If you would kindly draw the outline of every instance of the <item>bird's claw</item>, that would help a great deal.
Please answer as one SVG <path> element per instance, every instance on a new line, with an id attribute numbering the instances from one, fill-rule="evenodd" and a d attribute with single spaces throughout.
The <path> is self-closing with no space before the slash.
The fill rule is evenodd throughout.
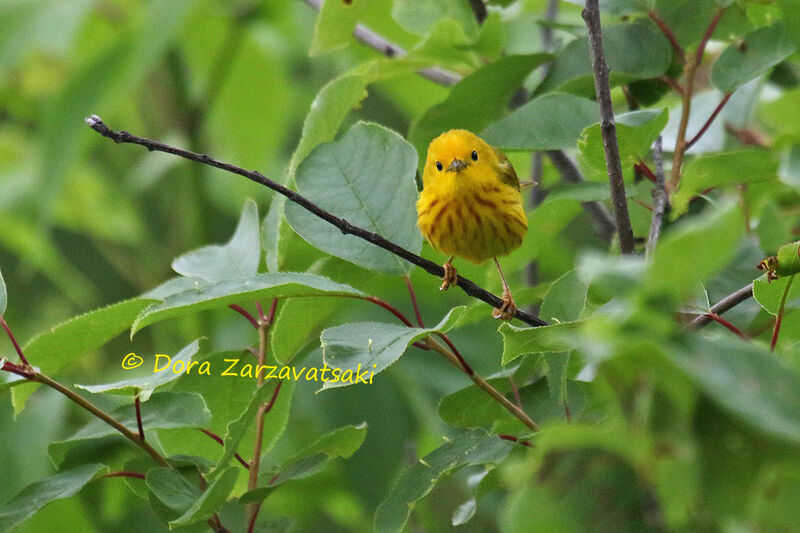
<path id="1" fill-rule="evenodd" d="M 452 285 L 457 283 L 457 271 L 455 267 L 448 261 L 443 266 L 444 272 L 444 276 L 442 279 L 442 284 L 440 287 L 440 291 L 445 291 Z"/>
<path id="2" fill-rule="evenodd" d="M 511 292 L 507 291 L 503 291 L 502 298 L 503 303 L 500 308 L 495 308 L 492 313 L 494 319 L 511 320 L 515 316 L 516 306 L 513 300 Z"/>

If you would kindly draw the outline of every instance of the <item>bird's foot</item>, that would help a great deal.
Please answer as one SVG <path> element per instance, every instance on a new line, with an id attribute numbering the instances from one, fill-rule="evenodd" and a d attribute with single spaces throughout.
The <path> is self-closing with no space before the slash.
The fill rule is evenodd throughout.
<path id="1" fill-rule="evenodd" d="M 514 302 L 510 291 L 505 290 L 502 295 L 502 299 L 503 303 L 501 307 L 493 309 L 492 315 L 495 319 L 510 320 L 514 317 L 516 310 L 516 306 Z"/>
<path id="2" fill-rule="evenodd" d="M 457 283 L 457 271 L 450 261 L 447 261 L 443 266 L 444 272 L 444 276 L 442 279 L 442 284 L 440 287 L 440 291 L 445 291 L 452 285 Z"/>

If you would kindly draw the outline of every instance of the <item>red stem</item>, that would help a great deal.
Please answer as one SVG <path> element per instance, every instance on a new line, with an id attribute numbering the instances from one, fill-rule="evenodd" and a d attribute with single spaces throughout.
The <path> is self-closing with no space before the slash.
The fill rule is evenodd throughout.
<path id="1" fill-rule="evenodd" d="M 648 12 L 649 18 L 655 22 L 655 23 L 662 32 L 666 36 L 675 52 L 677 54 L 681 61 L 685 61 L 685 56 L 684 52 L 671 28 L 666 23 L 655 11 L 652 10 Z"/>
<path id="2" fill-rule="evenodd" d="M 260 510 L 261 504 L 262 503 L 258 503 L 255 508 L 255 511 L 251 514 L 250 519 L 248 524 L 247 533 L 253 533 L 257 517 Z"/>
<path id="3" fill-rule="evenodd" d="M 795 276 L 791 276 L 784 290 L 780 303 L 774 327 L 770 345 L 770 351 L 774 351 L 776 346 L 785 311 L 785 306 L 789 291 L 794 280 Z"/>
<path id="4" fill-rule="evenodd" d="M 410 277 L 406 274 L 405 279 L 406 283 L 409 293 L 412 304 L 418 323 L 421 328 L 425 327 L 423 322 L 415 293 Z"/>
<path id="5" fill-rule="evenodd" d="M 269 412 L 275 403 L 282 385 L 283 381 L 279 381 L 275 388 L 269 401 L 264 408 L 264 412 L 265 414 Z"/>
<path id="6" fill-rule="evenodd" d="M 726 8 L 719 7 L 716 11 L 706 31 L 696 52 L 695 61 L 698 65 L 702 60 L 707 43 L 710 39 L 714 32 Z"/>
<path id="7" fill-rule="evenodd" d="M 210 430 L 203 428 L 197 428 L 197 429 L 211 438 L 224 447 L 224 442 L 222 438 Z M 245 469 L 249 469 L 249 463 L 242 458 L 238 453 L 235 453 L 234 456 Z"/>
<path id="8" fill-rule="evenodd" d="M 746 339 L 747 337 L 742 331 L 727 320 L 715 313 L 706 313 L 705 316 L 718 323 L 725 327 L 736 334 L 742 338 Z"/>
<path id="9" fill-rule="evenodd" d="M 513 395 L 515 399 L 515 402 L 520 409 L 523 409 L 521 399 L 518 388 L 513 377 L 514 376 L 509 376 L 508 379 Z"/>
<path id="10" fill-rule="evenodd" d="M 268 315 L 265 319 L 267 324 L 268 325 L 272 325 L 275 319 L 278 302 L 278 298 L 273 298 Z M 261 309 L 259 304 L 257 304 L 260 310 Z M 263 310 L 259 312 L 263 314 Z"/>
<path id="11" fill-rule="evenodd" d="M 257 320 L 247 311 L 243 308 L 237 304 L 232 304 L 227 307 L 237 312 L 248 320 L 255 329 L 258 329 L 259 325 Z"/>
<path id="12" fill-rule="evenodd" d="M 522 440 L 517 437 L 511 435 L 503 434 L 499 434 L 498 437 L 502 439 L 520 444 L 529 447 L 533 447 L 532 443 L 526 440 Z"/>
<path id="13" fill-rule="evenodd" d="M 634 165 L 634 169 L 635 169 L 647 177 L 651 182 L 656 183 L 657 181 L 657 177 L 649 167 L 646 162 L 640 160 Z"/>
<path id="14" fill-rule="evenodd" d="M 5 361 L 2 366 L 2 370 L 10 372 L 20 376 L 27 379 L 31 379 L 33 375 L 25 370 L 25 369 L 15 364 L 8 361 Z"/>
<path id="15" fill-rule="evenodd" d="M 134 403 L 136 415 L 137 425 L 140 439 L 143 443 L 145 440 L 145 436 L 142 419 L 141 413 L 140 400 L 138 394 L 134 398 Z"/>
<path id="16" fill-rule="evenodd" d="M 255 303 L 256 306 L 260 322 L 264 323 L 268 320 L 261 305 L 259 301 Z"/>
<path id="17" fill-rule="evenodd" d="M 25 357 L 22 350 L 4 319 L 4 317 L 0 315 L 0 325 L 5 331 L 7 335 L 11 341 L 16 351 L 19 356 L 22 363 L 26 366 L 31 366 L 27 359 Z"/>
<path id="18" fill-rule="evenodd" d="M 465 360 L 452 342 L 446 334 L 440 333 L 436 333 L 448 346 L 451 350 L 462 366 L 465 372 L 469 377 L 475 374 L 474 370 L 471 367 Z"/>
<path id="19" fill-rule="evenodd" d="M 714 110 L 705 123 L 698 132 L 686 145 L 686 150 L 687 150 L 698 141 L 707 130 L 716 118 L 730 98 L 733 93 L 725 94 L 723 98 Z"/>

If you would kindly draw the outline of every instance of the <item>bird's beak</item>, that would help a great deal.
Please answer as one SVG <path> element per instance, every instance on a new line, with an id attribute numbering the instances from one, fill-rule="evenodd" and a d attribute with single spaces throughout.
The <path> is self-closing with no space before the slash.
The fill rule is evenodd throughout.
<path id="1" fill-rule="evenodd" d="M 459 159 L 454 159 L 449 166 L 447 170 L 450 172 L 457 172 L 466 168 L 468 165 L 467 163 Z"/>

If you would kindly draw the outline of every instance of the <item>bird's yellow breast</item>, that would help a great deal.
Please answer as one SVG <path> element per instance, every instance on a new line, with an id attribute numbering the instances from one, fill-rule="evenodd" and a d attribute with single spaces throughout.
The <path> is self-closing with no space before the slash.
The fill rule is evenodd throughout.
<path id="1" fill-rule="evenodd" d="M 423 174 L 423 189 L 417 203 L 418 225 L 424 237 L 436 249 L 446 254 L 465 258 L 475 263 L 481 263 L 494 257 L 505 255 L 520 246 L 527 229 L 527 219 L 523 209 L 518 185 L 510 184 L 508 175 L 510 163 L 488 144 L 467 130 L 452 130 L 443 134 L 430 144 Z"/>

